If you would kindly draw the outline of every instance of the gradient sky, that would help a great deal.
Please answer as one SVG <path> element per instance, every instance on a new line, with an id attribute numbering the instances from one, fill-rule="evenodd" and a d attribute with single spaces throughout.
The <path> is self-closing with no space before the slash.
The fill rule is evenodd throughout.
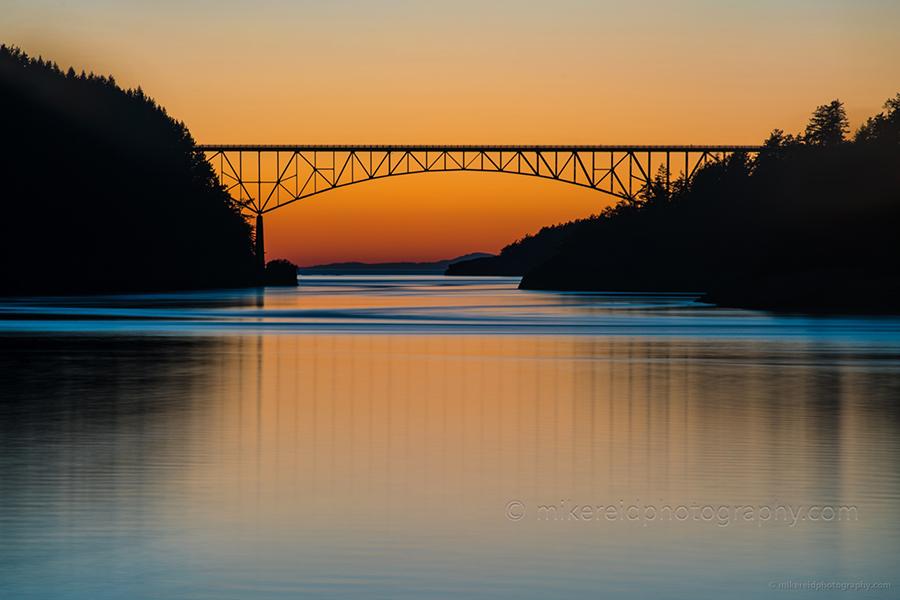
<path id="1" fill-rule="evenodd" d="M 760 143 L 775 126 L 790 132 L 801 131 L 814 107 L 839 97 L 845 104 L 854 129 L 900 89 L 900 3 L 895 0 L 684 0 L 680 1 L 494 0 L 435 2 L 404 0 L 257 1 L 211 0 L 0 0 L 0 40 L 68 67 L 114 76 L 122 87 L 141 86 L 175 117 L 185 121 L 199 143 L 323 143 L 649 144 Z M 267 258 L 285 257 L 302 264 L 350 260 L 436 260 L 474 251 L 496 252 L 508 242 L 545 225 L 597 213 L 611 201 L 607 195 L 550 181 L 485 174 L 424 174 L 367 183 L 313 197 L 266 215 Z"/>

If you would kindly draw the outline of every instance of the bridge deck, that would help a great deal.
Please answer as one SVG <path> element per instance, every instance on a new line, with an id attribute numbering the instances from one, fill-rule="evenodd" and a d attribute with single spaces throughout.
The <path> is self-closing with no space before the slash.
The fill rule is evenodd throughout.
<path id="1" fill-rule="evenodd" d="M 197 147 L 203 151 L 241 151 L 245 152 L 264 151 L 295 151 L 299 152 L 310 151 L 324 152 L 373 151 L 408 152 L 421 151 L 454 152 L 462 151 L 545 152 L 573 151 L 580 152 L 648 152 L 759 152 L 763 147 L 756 145 L 265 145 L 243 144 L 202 144 Z"/>
<path id="2" fill-rule="evenodd" d="M 708 163 L 716 162 L 736 153 L 756 154 L 763 147 L 746 145 L 294 145 L 208 144 L 198 146 L 217 173 L 222 184 L 247 211 L 259 215 L 308 197 L 333 189 L 376 179 L 429 172 L 470 171 L 492 172 L 544 178 L 593 189 L 622 199 L 632 199 L 645 191 L 655 177 L 663 177 L 667 188 L 671 185 L 671 170 L 674 165 L 687 180 Z"/>

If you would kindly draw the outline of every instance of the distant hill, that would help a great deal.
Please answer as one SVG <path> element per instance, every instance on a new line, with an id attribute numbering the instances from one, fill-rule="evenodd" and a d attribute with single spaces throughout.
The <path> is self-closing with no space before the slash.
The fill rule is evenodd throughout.
<path id="1" fill-rule="evenodd" d="M 398 272 L 413 274 L 428 273 L 442 273 L 448 269 L 451 264 L 474 259 L 489 258 L 495 256 L 487 253 L 471 253 L 456 258 L 432 262 L 405 262 L 383 263 L 367 263 L 355 262 L 335 263 L 299 268 L 299 274 L 348 274 Z"/>
<path id="2" fill-rule="evenodd" d="M 445 274 L 449 276 L 521 276 L 545 261 L 557 255 L 561 242 L 575 231 L 581 221 L 576 221 L 544 227 L 535 235 L 528 235 L 504 247 L 499 256 L 476 257 L 469 259 L 462 257 L 453 262 Z"/>

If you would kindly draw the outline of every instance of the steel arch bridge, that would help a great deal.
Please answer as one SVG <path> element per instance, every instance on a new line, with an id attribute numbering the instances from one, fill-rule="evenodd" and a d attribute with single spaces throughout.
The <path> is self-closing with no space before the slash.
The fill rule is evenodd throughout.
<path id="1" fill-rule="evenodd" d="M 246 210 L 258 215 L 327 191 L 376 179 L 421 173 L 466 171 L 503 173 L 544 178 L 592 189 L 622 199 L 634 198 L 644 190 L 661 165 L 669 173 L 676 169 L 689 178 L 703 165 L 735 152 L 758 153 L 760 146 L 448 146 L 410 145 L 400 146 L 370 145 L 348 146 L 236 145 L 199 145 L 222 183 Z"/>
<path id="2" fill-rule="evenodd" d="M 689 180 L 701 166 L 737 152 L 757 154 L 760 146 L 722 145 L 685 146 L 541 145 L 521 146 L 499 145 L 199 145 L 221 182 L 244 210 L 256 216 L 256 254 L 261 270 L 265 267 L 263 215 L 276 209 L 327 191 L 376 179 L 432 172 L 492 172 L 544 178 L 591 189 L 622 199 L 632 199 L 645 190 L 660 167 L 664 167 L 668 184 L 674 168 Z"/>

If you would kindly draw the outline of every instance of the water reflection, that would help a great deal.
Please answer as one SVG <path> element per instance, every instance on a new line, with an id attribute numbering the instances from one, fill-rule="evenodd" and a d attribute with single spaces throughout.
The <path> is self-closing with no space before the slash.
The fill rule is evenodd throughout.
<path id="1" fill-rule="evenodd" d="M 777 316 L 759 312 L 719 309 L 695 303 L 694 296 L 681 294 L 599 294 L 524 292 L 516 289 L 518 278 L 380 277 L 376 276 L 338 277 L 303 277 L 300 289 L 230 290 L 196 293 L 141 295 L 86 298 L 21 298 L 0 301 L 0 332 L 20 333 L 163 334 L 169 335 L 286 334 L 317 332 L 416 334 L 575 335 L 749 339 L 798 338 L 820 342 L 830 340 L 866 345 L 877 351 L 897 352 L 900 335 L 900 319 L 891 317 L 838 317 Z"/>
<path id="2" fill-rule="evenodd" d="M 261 334 L 251 330 L 239 335 L 61 334 L 6 334 L 0 341 L 0 586 L 14 597 L 418 597 L 759 597 L 771 593 L 769 582 L 813 580 L 891 582 L 899 547 L 900 362 L 895 344 L 835 336 L 726 339 L 716 336 L 635 336 L 352 333 Z M 635 521 L 569 517 L 571 506 L 726 506 L 776 506 L 855 506 L 859 519 L 778 521 L 708 520 Z M 538 506 L 560 506 L 557 519 L 538 520 Z M 522 520 L 509 520 L 504 511 L 510 501 L 521 502 Z M 828 597 L 828 592 L 792 591 L 792 597 Z"/>

